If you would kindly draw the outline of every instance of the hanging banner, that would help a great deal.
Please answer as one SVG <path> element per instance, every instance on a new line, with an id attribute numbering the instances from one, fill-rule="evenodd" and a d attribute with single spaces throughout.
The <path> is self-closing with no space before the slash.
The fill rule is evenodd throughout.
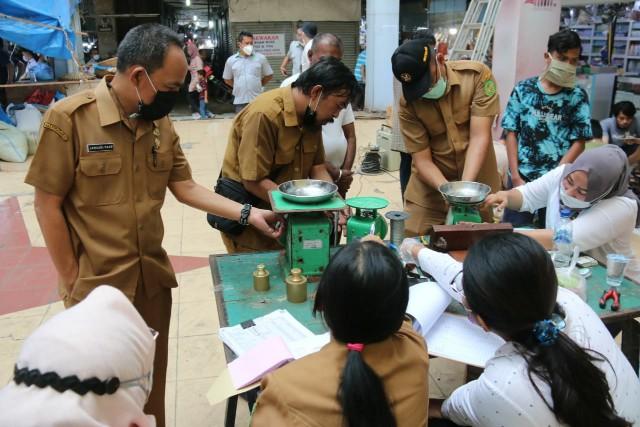
<path id="1" fill-rule="evenodd" d="M 268 57 L 282 57 L 286 55 L 285 44 L 285 33 L 279 33 L 277 34 L 254 34 L 253 37 L 254 50 Z"/>

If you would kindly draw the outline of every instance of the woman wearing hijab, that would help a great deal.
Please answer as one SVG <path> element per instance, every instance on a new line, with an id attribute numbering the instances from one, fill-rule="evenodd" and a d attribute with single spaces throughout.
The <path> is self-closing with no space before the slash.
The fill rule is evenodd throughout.
<path id="1" fill-rule="evenodd" d="M 64 426 L 69 427 L 152 427 L 156 425 L 154 417 L 143 414 L 143 408 L 150 392 L 155 348 L 154 335 L 128 299 L 118 289 L 108 286 L 99 286 L 85 300 L 52 318 L 38 328 L 25 340 L 14 368 L 14 377 L 0 392 L 0 425 L 18 427 Z"/>
<path id="2" fill-rule="evenodd" d="M 560 208 L 568 208 L 572 211 L 573 225 L 573 243 L 602 263 L 606 263 L 606 255 L 611 252 L 625 255 L 631 260 L 626 271 L 626 275 L 636 281 L 640 281 L 640 264 L 633 253 L 630 240 L 634 230 L 639 224 L 639 200 L 629 188 L 629 180 L 630 168 L 625 154 L 618 146 L 608 145 L 583 152 L 574 163 L 559 166 L 536 180 L 508 191 L 502 191 L 488 196 L 485 203 L 514 210 L 532 212 L 546 206 L 546 229 L 521 231 L 535 239 L 548 249 L 552 247 L 553 231 L 560 218 Z"/>

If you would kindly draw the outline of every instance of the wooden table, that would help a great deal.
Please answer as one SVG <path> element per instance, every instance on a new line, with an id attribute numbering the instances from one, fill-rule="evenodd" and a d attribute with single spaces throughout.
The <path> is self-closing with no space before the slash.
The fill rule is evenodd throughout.
<path id="1" fill-rule="evenodd" d="M 317 282 L 308 284 L 308 298 L 306 302 L 298 304 L 289 303 L 286 299 L 286 290 L 282 269 L 279 264 L 279 251 L 226 255 L 211 255 L 209 259 L 217 304 L 220 327 L 239 324 L 244 321 L 265 315 L 277 309 L 286 309 L 299 321 L 316 334 L 324 333 L 326 329 L 321 319 L 312 317 L 312 310 Z M 592 275 L 587 281 L 587 302 L 601 318 L 605 324 L 622 328 L 622 350 L 634 369 L 638 374 L 640 351 L 640 324 L 634 319 L 640 316 L 640 286 L 625 279 L 620 289 L 621 295 L 621 311 L 613 312 L 609 309 L 601 309 L 598 305 L 598 300 L 607 286 L 605 282 L 606 269 L 599 265 L 591 269 Z M 254 292 L 253 287 L 253 272 L 261 262 L 270 273 L 270 290 L 266 292 Z M 228 399 L 225 416 L 225 426 L 234 426 L 237 404 L 237 396 Z M 228 363 L 237 356 L 225 345 L 225 357 Z M 251 408 L 255 401 L 257 390 L 253 390 L 247 398 Z M 464 258 L 464 253 L 454 253 L 454 257 L 458 259 Z"/>

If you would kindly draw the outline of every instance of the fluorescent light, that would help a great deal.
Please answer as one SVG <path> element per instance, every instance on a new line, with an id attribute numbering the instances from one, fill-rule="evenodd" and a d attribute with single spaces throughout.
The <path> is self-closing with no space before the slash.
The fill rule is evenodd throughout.
<path id="1" fill-rule="evenodd" d="M 191 1 L 189 0 L 185 0 L 185 4 L 186 6 L 190 6 L 191 5 Z"/>
<path id="2" fill-rule="evenodd" d="M 214 24 L 212 20 L 209 20 L 208 23 L 208 28 L 211 29 L 213 28 Z"/>
<path id="3" fill-rule="evenodd" d="M 193 17 L 193 21 L 197 21 L 198 19 L 197 15 L 194 15 Z"/>
<path id="4" fill-rule="evenodd" d="M 450 35 L 456 35 L 458 31 L 457 28 L 453 27 L 451 29 L 450 27 L 448 31 Z"/>

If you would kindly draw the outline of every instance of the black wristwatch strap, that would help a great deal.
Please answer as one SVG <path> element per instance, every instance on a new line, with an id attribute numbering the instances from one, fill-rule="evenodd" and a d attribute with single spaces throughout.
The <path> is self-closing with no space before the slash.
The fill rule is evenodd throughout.
<path id="1" fill-rule="evenodd" d="M 240 218 L 238 221 L 241 225 L 245 225 L 245 226 L 249 224 L 248 220 L 252 206 L 251 205 L 251 204 L 246 203 L 243 207 L 241 211 Z"/>

